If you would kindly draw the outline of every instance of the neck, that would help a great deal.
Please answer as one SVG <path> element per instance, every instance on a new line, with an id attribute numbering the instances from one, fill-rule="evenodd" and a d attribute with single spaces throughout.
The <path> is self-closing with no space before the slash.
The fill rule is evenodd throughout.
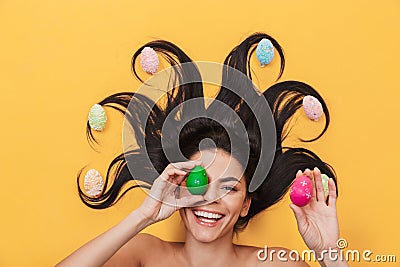
<path id="1" fill-rule="evenodd" d="M 232 233 L 229 233 L 211 242 L 201 242 L 197 240 L 188 232 L 186 233 L 185 243 L 183 247 L 183 255 L 188 263 L 188 266 L 196 267 L 199 266 L 228 266 L 228 263 L 236 260 L 237 256 L 235 246 L 232 242 Z"/>

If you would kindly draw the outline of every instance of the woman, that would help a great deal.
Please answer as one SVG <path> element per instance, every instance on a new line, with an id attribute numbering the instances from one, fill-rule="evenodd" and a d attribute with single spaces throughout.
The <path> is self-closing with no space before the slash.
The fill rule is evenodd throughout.
<path id="1" fill-rule="evenodd" d="M 321 96 L 307 84 L 295 81 L 277 83 L 256 97 L 253 107 L 242 98 L 240 93 L 228 88 L 227 84 L 240 84 L 239 89 L 254 90 L 251 83 L 241 83 L 228 68 L 233 68 L 251 79 L 249 58 L 255 49 L 254 45 L 266 38 L 271 41 L 281 57 L 281 77 L 284 67 L 283 51 L 277 42 L 269 35 L 256 32 L 231 51 L 225 61 L 221 87 L 214 101 L 209 106 L 205 106 L 200 74 L 194 64 L 189 64 L 189 70 L 181 67 L 181 63 L 192 63 L 189 57 L 174 44 L 164 41 L 150 42 L 137 51 L 133 58 L 133 70 L 136 77 L 135 61 L 145 46 L 151 46 L 158 52 L 174 67 L 176 80 L 180 82 L 167 95 L 166 105 L 162 107 L 140 94 L 124 93 L 112 95 L 99 103 L 116 109 L 125 114 L 128 122 L 135 132 L 138 147 L 117 157 L 110 165 L 103 192 L 99 196 L 89 197 L 79 188 L 80 195 L 85 204 L 93 208 L 105 208 L 114 204 L 129 190 L 138 186 L 147 187 L 142 184 L 136 184 L 122 191 L 123 186 L 132 180 L 147 182 L 150 191 L 144 202 L 117 225 L 83 246 L 61 262 L 58 266 L 255 266 L 308 266 L 305 262 L 291 259 L 287 248 L 269 248 L 280 252 L 280 258 L 273 257 L 263 261 L 259 260 L 260 248 L 232 244 L 233 234 L 245 228 L 251 218 L 277 202 L 284 196 L 295 177 L 306 175 L 313 178 L 315 184 L 311 202 L 303 207 L 291 206 L 297 220 L 299 231 L 308 247 L 320 257 L 320 266 L 348 266 L 346 262 L 330 260 L 322 251 L 335 248 L 339 233 L 336 211 L 336 179 L 332 169 L 312 152 L 303 148 L 282 147 L 282 143 L 288 132 L 286 124 L 300 106 L 305 95 L 311 95 L 319 99 L 325 112 L 326 124 L 324 130 L 315 140 L 325 132 L 329 124 L 329 113 Z M 185 242 L 167 242 L 147 234 L 138 233 L 148 226 L 169 217 L 178 210 L 184 223 L 186 235 Z M 261 146 L 263 137 L 256 114 L 264 102 L 271 108 L 276 132 L 276 142 L 270 167 L 264 160 Z M 197 165 L 204 167 L 210 180 L 205 193 L 201 195 L 191 195 L 184 185 L 189 171 Z M 222 111 L 217 103 L 223 103 L 232 109 L 245 127 L 247 135 L 243 136 L 238 129 L 237 119 Z M 254 190 L 250 190 L 250 185 L 259 166 L 264 176 L 261 185 Z M 329 176 L 329 196 L 326 202 L 321 179 L 321 171 Z M 203 116 L 186 120 L 189 110 L 194 110 Z M 173 121 L 169 130 L 162 127 L 167 118 L 172 115 Z M 114 177 L 109 177 L 113 166 L 117 168 Z M 201 103 L 188 101 L 201 98 Z M 176 151 L 176 138 L 181 151 Z M 88 126 L 88 136 L 94 139 Z M 152 167 L 159 173 L 155 177 Z M 181 82 L 188 79 L 193 82 L 187 83 Z M 244 153 L 246 145 L 249 153 Z"/>

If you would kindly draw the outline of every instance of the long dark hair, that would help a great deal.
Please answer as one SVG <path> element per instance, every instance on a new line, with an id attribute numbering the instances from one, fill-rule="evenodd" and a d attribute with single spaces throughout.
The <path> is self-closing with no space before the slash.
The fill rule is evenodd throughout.
<path id="1" fill-rule="evenodd" d="M 129 92 L 121 92 L 107 97 L 97 104 L 112 108 L 122 113 L 132 128 L 138 140 L 137 147 L 119 155 L 110 163 L 105 180 L 104 191 L 98 196 L 92 198 L 83 192 L 80 172 L 77 180 L 80 199 L 88 206 L 95 209 L 103 209 L 112 206 L 127 192 L 136 187 L 150 188 L 157 175 L 147 170 L 154 168 L 160 174 L 171 161 L 164 153 L 170 143 L 176 142 L 177 136 L 162 132 L 163 121 L 180 105 L 191 99 L 204 99 L 200 72 L 190 58 L 175 44 L 162 40 L 156 40 L 145 44 L 134 53 L 132 60 L 132 69 L 136 78 L 143 82 L 135 67 L 137 59 L 144 47 L 151 47 L 174 68 L 174 80 L 179 84 L 167 94 L 165 103 L 156 103 L 148 97 L 142 94 Z M 260 160 L 260 145 L 261 133 L 255 116 L 248 104 L 237 94 L 223 85 L 234 83 L 229 67 L 241 72 L 251 81 L 250 58 L 254 52 L 258 43 L 264 38 L 270 39 L 280 58 L 280 70 L 277 81 L 281 76 L 285 67 L 284 51 L 275 39 L 264 33 L 255 33 L 248 37 L 231 51 L 225 59 L 221 86 L 215 99 L 222 102 L 234 110 L 245 126 L 248 136 L 249 158 L 241 158 L 240 150 L 230 146 L 232 138 L 242 139 L 239 133 L 229 136 L 227 128 L 235 132 L 235 126 L 230 117 L 221 116 L 219 121 L 203 117 L 191 120 L 184 125 L 179 125 L 190 109 L 206 114 L 218 114 L 218 106 L 212 102 L 207 108 L 203 100 L 195 102 L 195 106 L 181 105 L 180 114 L 176 119 L 176 127 L 179 131 L 179 146 L 183 155 L 187 158 L 199 151 L 199 143 L 207 137 L 214 141 L 215 146 L 228 152 L 246 167 L 244 174 L 248 187 L 256 167 Z M 266 173 L 262 184 L 253 193 L 248 190 L 247 196 L 251 198 L 251 205 L 247 216 L 239 218 L 235 226 L 235 231 L 244 229 L 252 217 L 278 202 L 284 196 L 294 179 L 297 171 L 308 168 L 317 167 L 336 182 L 336 176 L 333 168 L 308 149 L 300 147 L 283 147 L 282 143 L 290 131 L 287 124 L 298 109 L 302 107 L 302 101 L 305 95 L 312 95 L 321 102 L 325 117 L 325 126 L 318 136 L 310 140 L 300 140 L 304 142 L 313 142 L 325 133 L 329 125 L 330 119 L 328 108 L 319 93 L 308 84 L 298 81 L 285 81 L 276 83 L 258 96 L 265 99 L 272 113 L 276 131 L 276 146 L 271 167 Z M 141 177 L 133 177 L 128 167 L 128 163 L 134 164 L 135 168 L 141 168 Z M 88 122 L 87 125 L 87 137 L 90 143 L 96 142 Z M 254 90 L 252 82 L 240 85 L 248 90 Z M 185 63 L 189 63 L 189 70 L 179 67 Z M 138 183 L 128 186 L 128 182 L 133 180 Z M 178 161 L 186 159 L 177 157 L 172 160 Z M 198 82 L 183 83 L 187 79 Z M 161 138 L 167 140 L 162 145 Z M 149 166 L 148 157 L 153 166 Z"/>

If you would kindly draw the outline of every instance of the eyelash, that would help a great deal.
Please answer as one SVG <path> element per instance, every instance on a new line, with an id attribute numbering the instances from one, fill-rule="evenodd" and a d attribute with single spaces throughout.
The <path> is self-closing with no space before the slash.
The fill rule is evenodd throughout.
<path id="1" fill-rule="evenodd" d="M 238 190 L 233 187 L 229 186 L 225 186 L 221 188 L 226 189 L 229 191 L 236 191 Z"/>

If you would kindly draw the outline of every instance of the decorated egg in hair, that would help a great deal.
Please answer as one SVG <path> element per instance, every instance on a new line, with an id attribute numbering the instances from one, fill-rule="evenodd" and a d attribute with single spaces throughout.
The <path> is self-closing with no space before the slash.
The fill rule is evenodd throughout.
<path id="1" fill-rule="evenodd" d="M 186 185 L 189 192 L 194 195 L 201 195 L 205 193 L 207 189 L 208 181 L 208 177 L 205 169 L 201 166 L 195 166 L 189 173 L 189 174 L 186 180 Z"/>
<path id="2" fill-rule="evenodd" d="M 319 101 L 318 99 L 313 96 L 309 95 L 308 95 L 303 98 L 303 107 L 307 117 L 312 120 L 314 121 L 318 121 L 320 117 L 321 117 L 323 113 L 323 109 L 322 105 Z"/>
<path id="3" fill-rule="evenodd" d="M 94 169 L 89 169 L 85 175 L 84 180 L 84 188 L 87 195 L 91 197 L 96 197 L 100 195 L 103 189 L 103 179 L 99 172 L 98 171 Z"/>
<path id="4" fill-rule="evenodd" d="M 257 48 L 256 49 L 256 56 L 261 65 L 261 67 L 263 67 L 268 64 L 273 60 L 274 54 L 274 47 L 270 40 L 265 38 L 263 38 L 258 44 Z"/>
<path id="5" fill-rule="evenodd" d="M 291 201 L 296 205 L 300 207 L 304 206 L 308 204 L 312 197 L 313 191 L 313 187 L 312 180 L 307 176 L 304 175 L 297 178 L 296 178 L 291 187 L 289 193 Z"/>
<path id="6" fill-rule="evenodd" d="M 106 113 L 103 107 L 99 104 L 96 104 L 92 106 L 89 112 L 88 118 L 89 124 L 91 128 L 97 131 L 101 131 L 104 129 L 107 119 Z"/>
<path id="7" fill-rule="evenodd" d="M 156 73 L 159 65 L 159 59 L 157 53 L 150 47 L 144 47 L 140 55 L 140 63 L 142 67 L 143 70 L 148 73 L 152 74 Z"/>

